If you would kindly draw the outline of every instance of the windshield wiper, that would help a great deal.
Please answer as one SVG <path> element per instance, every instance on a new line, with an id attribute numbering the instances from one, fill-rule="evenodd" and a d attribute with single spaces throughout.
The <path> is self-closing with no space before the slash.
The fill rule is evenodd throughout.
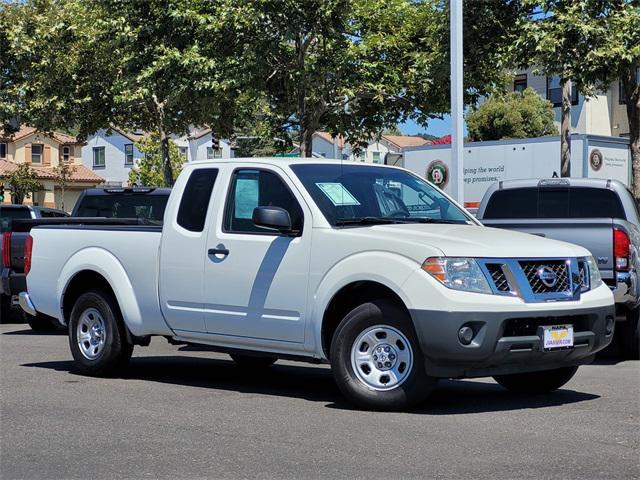
<path id="1" fill-rule="evenodd" d="M 366 225 L 383 224 L 404 223 L 403 219 L 384 217 L 362 217 L 358 218 L 340 219 L 335 222 L 335 226 L 354 225 Z"/>
<path id="2" fill-rule="evenodd" d="M 400 219 L 406 223 L 433 223 L 450 224 L 454 224 L 467 225 L 468 223 L 462 220 L 442 219 L 433 218 L 425 217 L 411 217 L 407 218 Z"/>

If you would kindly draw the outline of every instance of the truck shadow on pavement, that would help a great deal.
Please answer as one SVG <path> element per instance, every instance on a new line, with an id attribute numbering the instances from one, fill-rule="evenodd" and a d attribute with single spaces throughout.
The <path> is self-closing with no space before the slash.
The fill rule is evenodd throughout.
<path id="1" fill-rule="evenodd" d="M 231 360 L 183 356 L 151 356 L 133 358 L 125 373 L 118 378 L 124 380 L 141 380 L 175 385 L 271 396 L 298 398 L 314 402 L 325 403 L 327 408 L 346 410 L 358 410 L 343 398 L 334 383 L 330 369 L 326 366 L 310 366 L 279 363 L 267 369 L 251 371 L 239 367 Z M 493 383 L 465 380 L 442 380 L 427 401 L 410 413 L 428 415 L 449 415 L 557 407 L 597 399 L 598 395 L 565 389 L 546 395 L 516 395 Z M 26 364 L 22 366 L 49 369 L 79 375 L 72 360 Z"/>
<path id="2" fill-rule="evenodd" d="M 44 336 L 66 336 L 67 332 L 63 330 L 55 331 L 35 331 L 29 328 L 28 329 L 13 331 L 5 332 L 1 335 L 23 335 Z"/>

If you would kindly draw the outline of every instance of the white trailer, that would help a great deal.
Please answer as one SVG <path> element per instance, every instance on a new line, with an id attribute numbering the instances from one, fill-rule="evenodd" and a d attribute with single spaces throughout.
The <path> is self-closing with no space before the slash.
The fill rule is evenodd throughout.
<path id="1" fill-rule="evenodd" d="M 465 206 L 472 208 L 477 207 L 485 192 L 491 184 L 498 181 L 527 178 L 546 178 L 560 176 L 560 137 L 555 136 L 521 139 L 465 143 L 463 160 L 464 190 Z M 574 134 L 571 138 L 571 176 L 586 178 L 609 178 L 618 180 L 629 186 L 631 179 L 631 164 L 628 138 L 602 136 L 583 134 Z M 450 177 L 451 165 L 451 145 L 429 145 L 406 149 L 398 162 L 387 162 L 401 165 L 435 184 L 450 194 L 453 181 Z"/>

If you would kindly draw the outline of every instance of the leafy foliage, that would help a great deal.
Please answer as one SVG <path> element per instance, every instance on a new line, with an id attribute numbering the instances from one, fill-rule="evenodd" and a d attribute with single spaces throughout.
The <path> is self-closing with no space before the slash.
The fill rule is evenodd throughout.
<path id="1" fill-rule="evenodd" d="M 14 203 L 19 204 L 23 203 L 25 196 L 31 195 L 34 192 L 39 191 L 42 187 L 34 171 L 25 163 L 21 163 L 17 167 L 8 177 L 8 181 L 11 190 Z"/>
<path id="2" fill-rule="evenodd" d="M 633 163 L 634 191 L 636 197 L 640 197 L 640 84 L 636 72 L 640 65 L 640 2 L 636 0 L 523 0 L 524 8 L 537 12 L 533 16 L 519 18 L 520 35 L 511 50 L 512 61 L 520 68 L 535 67 L 538 73 L 549 75 L 559 75 L 562 80 L 572 80 L 576 88 L 585 95 L 592 95 L 599 90 L 606 90 L 612 82 L 622 80 L 630 129 L 630 140 Z"/>
<path id="3" fill-rule="evenodd" d="M 61 192 L 60 208 L 63 210 L 65 209 L 64 202 L 65 191 L 68 184 L 72 176 L 76 170 L 76 166 L 64 161 L 60 161 L 60 162 L 57 166 L 53 167 L 54 179 L 55 184 L 60 188 Z"/>
<path id="4" fill-rule="evenodd" d="M 508 138 L 530 138 L 549 135 L 557 135 L 558 131 L 554 123 L 554 113 L 552 103 L 544 99 L 531 88 L 527 88 L 522 92 L 514 92 L 506 94 L 497 94 L 489 98 L 478 107 L 470 111 L 466 117 L 470 141 L 498 140 Z"/>
<path id="5" fill-rule="evenodd" d="M 129 173 L 129 184 L 134 185 L 161 187 L 167 187 L 172 185 L 167 183 L 164 174 L 164 162 L 161 154 L 159 134 L 155 133 L 148 137 L 143 139 L 136 143 L 136 147 L 144 156 Z M 184 157 L 180 154 L 178 146 L 171 140 L 169 140 L 169 154 L 172 173 L 173 178 L 177 177 L 181 170 L 184 162 Z"/>

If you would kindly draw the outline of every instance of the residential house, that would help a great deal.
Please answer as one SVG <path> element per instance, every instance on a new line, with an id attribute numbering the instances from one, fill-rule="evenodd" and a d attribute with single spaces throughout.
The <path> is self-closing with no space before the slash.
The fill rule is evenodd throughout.
<path id="1" fill-rule="evenodd" d="M 82 161 L 85 166 L 104 178 L 109 185 L 129 186 L 129 173 L 144 156 L 137 148 L 136 143 L 148 136 L 148 133 L 140 131 L 132 132 L 126 131 L 117 127 L 111 127 L 110 131 L 103 129 L 90 136 L 82 150 Z M 214 141 L 211 134 L 211 129 L 194 129 L 191 133 L 184 135 L 170 135 L 171 139 L 178 147 L 186 162 L 201 160 L 233 157 L 233 152 L 230 142 L 225 140 Z"/>
<path id="2" fill-rule="evenodd" d="M 190 133 L 181 136 L 173 135 L 171 137 L 178 147 L 187 162 L 203 160 L 211 160 L 219 158 L 234 158 L 233 146 L 229 140 L 219 139 L 213 139 L 211 128 L 194 128 Z"/>
<path id="3" fill-rule="evenodd" d="M 430 144 L 430 141 L 418 136 L 400 135 L 382 135 L 381 137 L 372 139 L 365 148 L 353 153 L 349 159 L 356 161 L 379 164 L 390 163 L 385 161 L 388 154 L 401 154 L 405 149 L 419 147 Z"/>
<path id="4" fill-rule="evenodd" d="M 597 93 L 594 97 L 585 97 L 575 89 L 572 89 L 572 99 L 571 126 L 574 133 L 624 137 L 629 137 L 629 127 L 626 113 L 626 109 L 620 81 L 612 82 L 606 91 Z M 508 90 L 515 91 L 521 91 L 528 87 L 532 88 L 542 96 L 552 102 L 554 107 L 556 125 L 560 128 L 562 89 L 558 76 L 549 77 L 534 74 L 532 69 L 517 72 Z M 640 83 L 640 67 L 637 71 L 638 80 Z"/>
<path id="5" fill-rule="evenodd" d="M 41 190 L 26 198 L 24 203 L 48 207 L 59 207 L 64 199 L 64 209 L 71 210 L 82 190 L 102 183 L 103 179 L 84 166 L 81 161 L 81 153 L 82 143 L 72 136 L 58 132 L 39 132 L 34 128 L 24 125 L 17 132 L 11 133 L 0 130 L 0 182 L 4 184 L 6 193 L 11 191 L 7 179 L 20 163 L 27 163 L 35 173 L 42 186 Z M 69 182 L 65 189 L 65 197 L 61 199 L 61 191 L 57 185 L 54 170 L 62 162 L 72 165 L 73 169 Z M 5 195 L 5 203 L 11 203 L 11 195 Z"/>
<path id="6" fill-rule="evenodd" d="M 332 137 L 330 133 L 322 131 L 316 131 L 312 137 L 312 150 L 315 156 L 331 159 L 336 158 L 345 160 L 349 158 L 351 151 L 350 147 L 342 136 Z"/>
<path id="7" fill-rule="evenodd" d="M 110 130 L 102 129 L 89 137 L 82 149 L 82 163 L 96 174 L 100 176 L 110 185 L 128 185 L 130 171 L 143 156 L 135 144 L 147 136 L 143 131 L 129 132 L 113 126 Z"/>

